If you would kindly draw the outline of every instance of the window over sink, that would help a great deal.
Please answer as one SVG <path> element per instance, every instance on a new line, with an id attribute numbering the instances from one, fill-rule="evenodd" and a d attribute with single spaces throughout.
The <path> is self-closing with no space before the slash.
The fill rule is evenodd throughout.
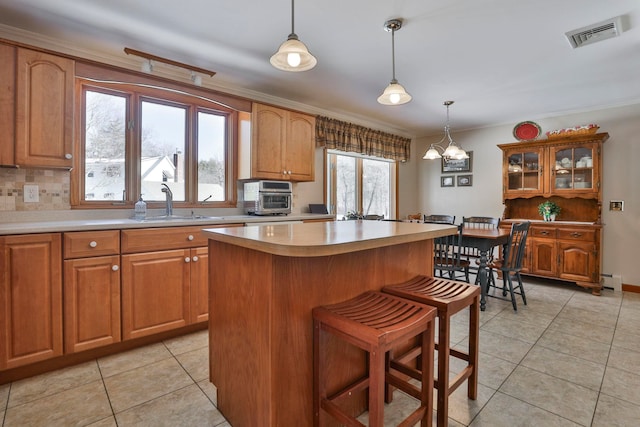
<path id="1" fill-rule="evenodd" d="M 235 189 L 233 177 L 234 141 L 237 124 L 237 112 L 213 100 L 175 90 L 141 84 L 96 81 L 88 79 L 78 79 L 81 141 L 78 170 L 72 172 L 78 183 L 72 196 L 72 204 L 77 207 L 132 207 L 140 195 L 148 202 L 164 202 L 165 194 L 161 191 L 163 182 L 171 188 L 175 205 L 186 207 L 199 205 L 204 202 L 210 207 L 227 207 L 235 205 Z"/>

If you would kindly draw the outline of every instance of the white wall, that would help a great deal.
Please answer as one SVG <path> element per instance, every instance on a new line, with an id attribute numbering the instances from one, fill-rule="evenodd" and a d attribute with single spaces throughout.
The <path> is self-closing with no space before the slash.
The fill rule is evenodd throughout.
<path id="1" fill-rule="evenodd" d="M 600 127 L 599 132 L 608 132 L 610 136 L 603 149 L 603 204 L 602 215 L 604 227 L 602 246 L 603 250 L 603 274 L 621 275 L 623 284 L 640 286 L 640 270 L 636 268 L 637 257 L 635 252 L 640 240 L 640 105 L 627 106 L 536 120 L 544 132 L 551 130 L 596 122 Z M 425 213 L 446 213 L 456 215 L 458 223 L 462 216 L 481 215 L 501 217 L 503 211 L 501 182 L 502 152 L 496 145 L 516 141 L 512 134 L 514 124 L 461 132 L 452 129 L 452 136 L 464 149 L 473 151 L 473 187 L 440 188 L 441 173 L 439 160 L 420 160 L 431 142 L 437 142 L 442 135 L 417 139 L 416 150 L 412 151 L 412 160 L 420 158 L 416 173 L 418 189 L 416 210 Z M 610 200 L 624 200 L 624 212 L 612 212 L 608 210 Z M 408 182 L 401 182 L 401 186 L 406 185 L 413 186 L 414 181 L 407 177 Z"/>

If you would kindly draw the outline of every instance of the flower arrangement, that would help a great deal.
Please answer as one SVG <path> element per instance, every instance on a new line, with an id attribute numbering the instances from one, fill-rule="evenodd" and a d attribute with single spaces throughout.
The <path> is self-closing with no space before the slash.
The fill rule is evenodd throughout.
<path id="1" fill-rule="evenodd" d="M 589 124 L 585 125 L 577 126 L 569 128 L 555 130 L 546 132 L 547 138 L 550 139 L 579 135 L 594 134 L 598 131 L 599 127 L 597 124 Z"/>
<path id="2" fill-rule="evenodd" d="M 561 209 L 556 203 L 550 200 L 547 200 L 538 205 L 538 209 L 539 213 L 545 221 L 550 221 L 554 220 L 556 215 L 560 213 Z"/>

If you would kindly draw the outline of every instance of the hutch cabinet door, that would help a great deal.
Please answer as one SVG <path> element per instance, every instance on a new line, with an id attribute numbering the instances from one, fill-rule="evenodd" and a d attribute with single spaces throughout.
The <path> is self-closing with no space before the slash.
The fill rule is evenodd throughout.
<path id="1" fill-rule="evenodd" d="M 593 243 L 567 242 L 558 242 L 560 256 L 559 277 L 565 279 L 576 281 L 580 281 L 597 283 L 599 279 L 599 266 L 597 265 L 596 248 Z"/>
<path id="2" fill-rule="evenodd" d="M 552 170 L 551 186 L 550 191 L 555 194 L 580 193 L 598 193 L 600 185 L 599 172 L 599 154 L 598 144 L 594 143 L 587 143 L 578 145 L 550 146 L 550 166 Z"/>
<path id="3" fill-rule="evenodd" d="M 530 271 L 531 274 L 537 274 L 547 276 L 556 276 L 557 272 L 557 247 L 555 239 L 534 239 L 536 238 L 530 240 L 532 253 Z"/>
<path id="4" fill-rule="evenodd" d="M 508 150 L 504 152 L 503 174 L 504 180 L 504 195 L 520 195 L 540 193 L 544 190 L 544 150 L 540 147 L 530 147 L 532 148 Z"/>

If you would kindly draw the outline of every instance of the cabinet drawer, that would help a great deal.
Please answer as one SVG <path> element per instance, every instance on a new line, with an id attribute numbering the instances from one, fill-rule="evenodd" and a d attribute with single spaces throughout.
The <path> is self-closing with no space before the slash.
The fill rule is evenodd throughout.
<path id="1" fill-rule="evenodd" d="M 545 238 L 556 238 L 556 229 L 554 228 L 548 227 L 542 228 L 544 227 L 532 227 L 530 230 L 530 236 L 532 237 Z"/>
<path id="2" fill-rule="evenodd" d="M 558 239 L 567 240 L 572 240 L 592 242 L 595 241 L 595 230 L 568 229 L 558 229 Z"/>
<path id="3" fill-rule="evenodd" d="M 118 255 L 120 251 L 120 237 L 119 230 L 106 230 L 104 231 L 72 232 L 64 233 L 64 259 L 111 255 Z"/>
<path id="4" fill-rule="evenodd" d="M 189 226 L 187 227 L 177 227 L 155 228 L 128 230 L 122 230 L 121 243 L 122 253 L 130 253 L 152 251 L 207 246 L 209 240 L 200 232 L 204 228 L 213 228 L 210 226 Z"/>

